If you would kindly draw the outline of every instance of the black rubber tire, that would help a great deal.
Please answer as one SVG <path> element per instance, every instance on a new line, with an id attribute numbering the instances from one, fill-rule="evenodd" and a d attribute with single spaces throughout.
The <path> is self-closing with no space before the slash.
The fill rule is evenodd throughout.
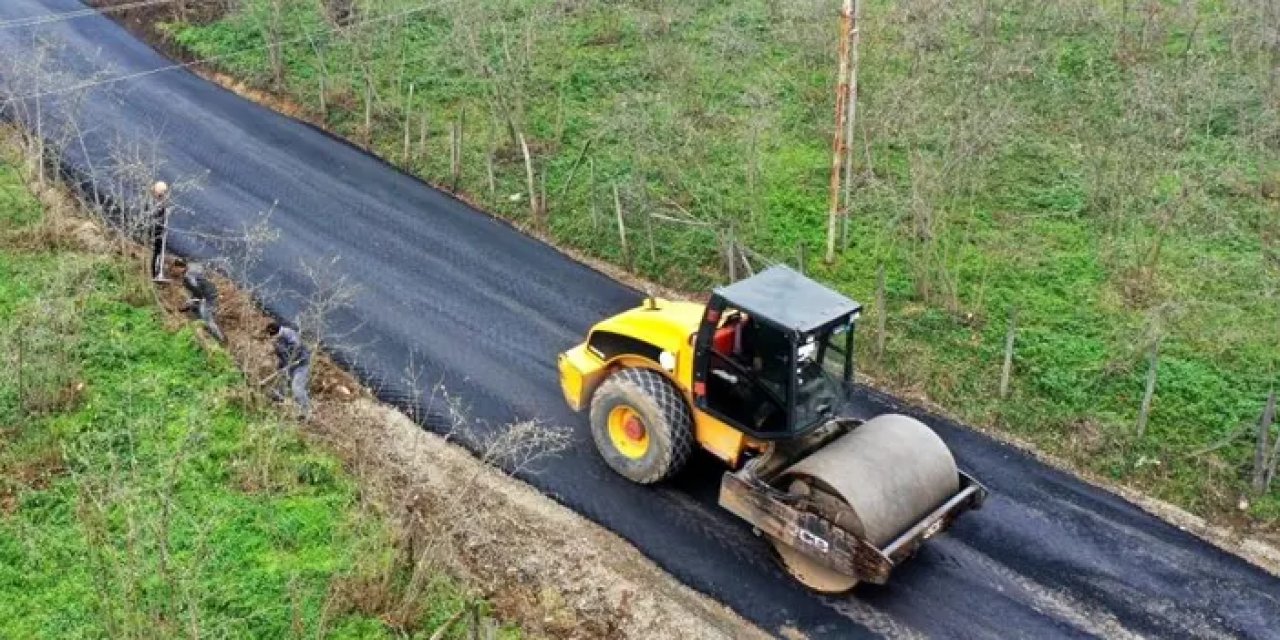
<path id="1" fill-rule="evenodd" d="M 590 416 L 591 432 L 597 448 L 606 463 L 619 474 L 639 484 L 653 484 L 671 477 L 681 470 L 690 456 L 694 441 L 692 420 L 688 406 L 678 390 L 662 375 L 654 371 L 636 368 L 624 368 L 613 373 L 601 384 L 592 397 Z M 643 457 L 634 460 L 616 450 L 608 433 L 608 417 L 611 411 L 621 405 L 626 405 L 639 414 L 649 435 L 650 446 Z"/>

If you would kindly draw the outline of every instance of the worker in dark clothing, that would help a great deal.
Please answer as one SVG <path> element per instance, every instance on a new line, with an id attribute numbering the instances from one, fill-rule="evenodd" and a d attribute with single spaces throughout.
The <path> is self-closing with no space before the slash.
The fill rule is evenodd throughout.
<path id="1" fill-rule="evenodd" d="M 274 348 L 277 361 L 276 383 L 271 393 L 272 398 L 277 401 L 283 400 L 286 393 L 290 393 L 300 409 L 304 419 L 308 417 L 310 409 L 308 386 L 311 363 L 311 353 L 302 340 L 300 333 L 294 328 L 271 321 L 267 327 L 267 334 L 274 338 Z"/>
<path id="2" fill-rule="evenodd" d="M 166 282 L 170 281 L 165 276 L 164 264 L 167 247 L 167 233 L 169 209 L 168 202 L 169 187 L 165 182 L 159 181 L 154 184 L 151 191 L 152 201 L 149 213 L 150 217 L 148 230 L 152 247 L 151 266 L 153 281 L 158 282 Z"/>
<path id="3" fill-rule="evenodd" d="M 191 297 L 180 310 L 184 312 L 194 311 L 204 323 L 209 333 L 220 343 L 225 343 L 225 337 L 216 321 L 218 294 L 215 284 L 208 278 L 203 266 L 197 263 L 189 264 L 182 258 L 177 258 L 173 265 L 173 273 L 179 277 Z"/>

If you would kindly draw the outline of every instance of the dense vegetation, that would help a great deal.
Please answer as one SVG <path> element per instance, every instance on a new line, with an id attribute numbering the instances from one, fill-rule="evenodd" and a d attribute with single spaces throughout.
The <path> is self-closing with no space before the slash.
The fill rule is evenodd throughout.
<path id="1" fill-rule="evenodd" d="M 250 402 L 244 379 L 225 355 L 202 350 L 190 329 L 169 333 L 140 268 L 109 253 L 84 251 L 61 229 L 48 224 L 15 170 L 0 162 L 0 486 L 0 638 L 342 637 L 353 638 L 425 637 L 470 602 L 452 580 L 434 579 L 420 598 L 402 603 L 391 535 L 378 511 L 359 498 L 357 488 L 336 459 L 305 443 L 288 423 Z M 376 593 L 385 592 L 401 613 L 399 619 L 378 608 Z"/>
<path id="2" fill-rule="evenodd" d="M 862 14 L 861 82 L 848 246 L 830 266 L 817 261 L 825 234 L 838 1 L 792 0 L 607 2 L 603 0 L 368 1 L 344 25 L 314 0 L 242 0 L 239 10 L 211 23 L 171 25 L 175 42 L 226 70 L 286 93 L 332 128 L 516 221 L 543 230 L 557 243 L 630 266 L 641 275 L 694 290 L 726 278 L 723 241 L 730 234 L 762 256 L 794 263 L 804 251 L 809 272 L 870 303 L 876 298 L 877 270 L 884 265 L 886 302 L 865 323 L 860 366 L 894 388 L 920 390 L 955 415 L 1011 433 L 1076 463 L 1205 513 L 1233 511 L 1252 458 L 1252 430 L 1280 365 L 1280 45 L 1275 41 L 1276 4 L 1245 1 L 868 1 Z M 1011 392 L 1002 400 L 998 387 L 1008 319 L 1016 310 L 1018 329 Z M 531 213 L 520 135 L 529 143 L 547 212 L 545 224 Z M 1160 344 L 1156 393 L 1144 435 L 1135 429 L 1153 345 Z M 1251 516 L 1272 526 L 1280 521 L 1280 495 L 1252 501 Z M 616 186 L 630 233 L 630 255 L 624 254 L 613 219 Z M 461 176 L 456 186 L 450 169 L 455 122 L 461 131 Z M 887 320 L 883 353 L 876 353 L 876 315 Z"/>

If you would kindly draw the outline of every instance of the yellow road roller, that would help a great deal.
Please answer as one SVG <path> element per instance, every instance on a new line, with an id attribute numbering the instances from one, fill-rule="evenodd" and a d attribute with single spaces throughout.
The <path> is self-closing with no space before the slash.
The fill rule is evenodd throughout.
<path id="1" fill-rule="evenodd" d="M 894 567 L 914 554 L 923 542 L 949 527 L 958 514 L 980 507 L 988 492 L 976 479 L 958 469 L 948 446 L 927 426 L 912 417 L 890 414 L 859 421 L 852 413 L 854 331 L 861 305 L 783 265 L 715 290 L 706 304 L 647 298 L 641 306 L 597 323 L 582 343 L 559 355 L 558 368 L 565 399 L 575 411 L 588 410 L 592 437 L 604 461 L 619 474 L 639 484 L 659 483 L 680 471 L 697 445 L 726 464 L 718 502 L 769 539 L 785 569 L 807 587 L 825 593 L 846 592 L 861 581 L 884 585 Z"/>

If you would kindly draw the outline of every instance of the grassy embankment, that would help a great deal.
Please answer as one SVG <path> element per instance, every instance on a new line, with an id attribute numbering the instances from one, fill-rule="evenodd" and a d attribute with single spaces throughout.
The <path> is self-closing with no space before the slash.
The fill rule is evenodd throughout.
<path id="1" fill-rule="evenodd" d="M 110 252 L 89 250 L 49 221 L 8 158 L 0 157 L 0 380 L 0 638 L 338 637 L 359 638 L 426 637 L 457 612 L 474 604 L 459 584 L 443 577 L 429 580 L 422 592 L 403 588 L 408 577 L 396 561 L 392 534 L 375 505 L 368 503 L 336 459 L 302 440 L 292 423 L 246 400 L 245 380 L 224 352 L 203 350 L 190 327 L 171 333 L 138 266 Z"/>
<path id="2" fill-rule="evenodd" d="M 809 272 L 869 303 L 876 298 L 877 269 L 886 270 L 885 305 L 865 322 L 859 365 L 896 389 L 920 391 L 960 418 L 997 428 L 1090 470 L 1209 515 L 1233 514 L 1251 461 L 1251 432 L 1280 363 L 1280 133 L 1278 53 L 1268 42 L 1266 4 L 1232 0 L 1199 3 L 1063 2 L 936 3 L 870 1 L 863 19 L 862 84 L 849 247 L 830 265 L 821 264 L 834 81 L 834 3 L 781 1 L 628 3 L 533 0 L 436 3 L 409 16 L 335 33 L 313 1 L 245 0 L 242 11 L 208 25 L 169 25 L 168 32 L 197 57 L 220 55 L 219 66 L 260 86 L 274 86 L 342 133 L 440 184 L 449 184 L 451 123 L 463 120 L 461 192 L 501 215 L 531 226 L 523 163 L 513 130 L 525 133 L 547 187 L 549 238 L 659 281 L 696 290 L 725 278 L 717 234 L 733 226 L 737 238 L 760 253 L 794 262 L 798 245 L 807 249 Z M 1145 435 L 1134 433 L 1153 342 L 1160 341 L 1157 391 Z M 1011 393 L 1002 400 L 998 388 L 1007 320 L 1016 308 L 1018 328 Z M 1250 520 L 1273 530 L 1280 521 L 1280 491 L 1252 500 Z M 612 221 L 614 184 L 627 214 L 633 255 L 624 256 Z M 363 3 L 366 18 L 422 5 L 402 0 Z M 649 218 L 649 213 L 702 220 L 710 229 Z M 875 325 L 887 313 L 884 351 L 876 353 Z M 406 109 L 411 150 L 404 155 Z M 492 154 L 496 189 L 486 176 Z"/>

